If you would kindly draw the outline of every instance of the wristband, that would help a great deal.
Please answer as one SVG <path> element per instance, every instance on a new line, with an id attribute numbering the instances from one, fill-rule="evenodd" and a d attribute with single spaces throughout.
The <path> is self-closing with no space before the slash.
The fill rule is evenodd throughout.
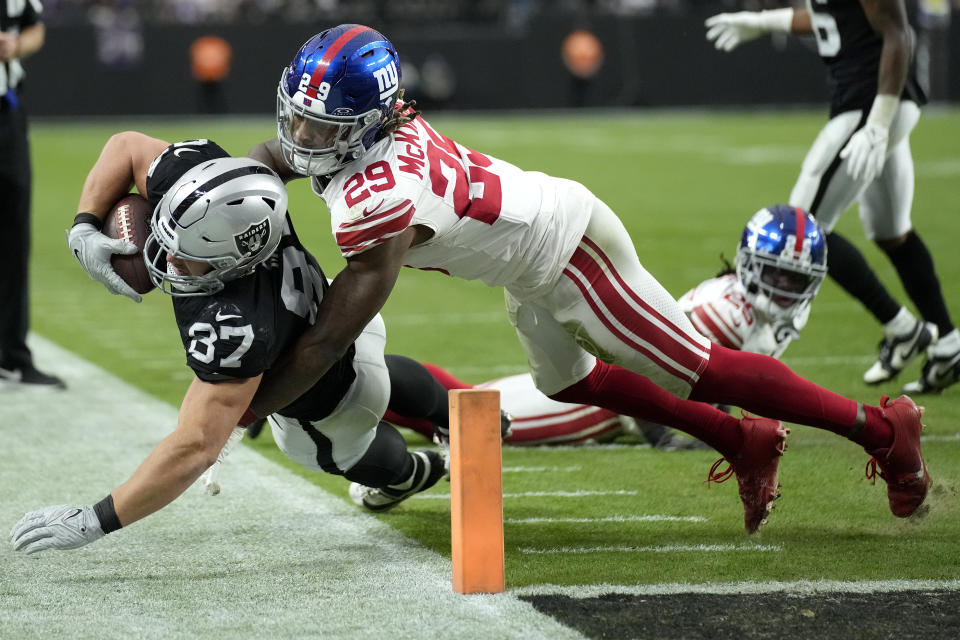
<path id="1" fill-rule="evenodd" d="M 92 213 L 83 212 L 76 214 L 72 226 L 85 223 L 93 225 L 98 231 L 101 230 L 104 221 Z"/>
<path id="2" fill-rule="evenodd" d="M 789 33 L 792 31 L 792 24 L 794 11 L 793 8 L 780 8 L 782 9 L 765 10 L 760 12 L 760 18 L 763 25 L 768 31 L 784 32 Z"/>
<path id="3" fill-rule="evenodd" d="M 101 528 L 104 534 L 108 534 L 122 527 L 114 508 L 114 502 L 111 494 L 110 494 L 92 507 L 100 522 Z"/>
<path id="4" fill-rule="evenodd" d="M 866 122 L 867 125 L 873 125 L 881 128 L 886 131 L 889 130 L 899 107 L 900 101 L 899 96 L 887 94 L 877 94 L 874 100 Z"/>

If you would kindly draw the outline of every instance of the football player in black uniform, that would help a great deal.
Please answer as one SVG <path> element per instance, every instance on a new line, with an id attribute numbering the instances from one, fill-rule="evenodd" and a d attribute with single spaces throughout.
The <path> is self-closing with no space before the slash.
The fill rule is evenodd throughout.
<path id="1" fill-rule="evenodd" d="M 127 243 L 107 238 L 97 230 L 109 207 L 127 193 L 132 182 L 154 207 L 144 260 L 155 284 L 171 296 L 189 365 L 196 375 L 181 405 L 177 428 L 156 447 L 129 479 L 94 506 L 51 506 L 25 515 L 12 531 L 15 548 L 28 552 L 80 547 L 158 510 L 176 498 L 213 465 L 247 409 L 263 375 L 313 322 L 328 283 L 316 261 L 300 244 L 286 211 L 287 195 L 282 181 L 266 166 L 249 158 L 232 158 L 212 141 L 198 140 L 172 144 L 134 132 L 113 135 L 86 179 L 69 244 L 85 268 L 97 253 L 130 252 Z M 384 360 L 385 328 L 378 315 L 339 361 L 312 389 L 269 418 L 276 442 L 289 458 L 310 469 L 341 475 L 352 481 L 350 496 L 369 510 L 380 511 L 393 507 L 408 496 L 433 486 L 444 473 L 444 459 L 434 451 L 409 452 L 400 433 L 380 420 L 388 406 L 399 414 L 418 415 L 446 427 L 447 393 L 422 366 L 407 358 L 391 358 L 390 372 Z"/>
<path id="2" fill-rule="evenodd" d="M 884 325 L 878 361 L 863 375 L 868 385 L 891 381 L 913 358 L 926 349 L 927 357 L 920 379 L 903 387 L 906 394 L 938 392 L 960 380 L 960 334 L 951 321 L 929 251 L 912 227 L 910 214 L 914 185 L 914 168 L 908 140 L 926 100 L 913 69 L 914 33 L 908 22 L 904 0 L 807 0 L 807 8 L 718 14 L 706 20 L 707 38 L 727 52 L 744 42 L 773 31 L 814 35 L 819 53 L 827 65 L 832 92 L 830 119 L 806 156 L 789 202 L 811 212 L 828 232 L 829 274 Z M 855 246 L 832 230 L 837 218 L 857 200 L 866 234 L 887 254 L 923 320 L 919 320 L 889 294 Z"/>

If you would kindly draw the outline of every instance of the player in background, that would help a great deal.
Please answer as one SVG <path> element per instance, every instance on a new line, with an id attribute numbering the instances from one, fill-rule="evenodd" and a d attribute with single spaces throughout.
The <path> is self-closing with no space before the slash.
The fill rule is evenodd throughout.
<path id="1" fill-rule="evenodd" d="M 80 547 L 165 507 L 215 464 L 222 450 L 241 435 L 236 427 L 267 368 L 314 323 L 328 283 L 315 259 L 301 246 L 286 211 L 287 193 L 281 180 L 266 166 L 249 158 L 232 158 L 212 141 L 198 140 L 172 144 L 133 131 L 112 136 L 85 181 L 70 242 L 84 266 L 101 245 L 118 245 L 96 230 L 111 206 L 134 185 L 155 207 L 145 251 L 151 280 L 171 297 L 188 364 L 196 374 L 181 404 L 177 428 L 156 447 L 127 481 L 94 506 L 54 506 L 29 513 L 13 528 L 14 547 L 29 552 Z M 371 487 L 356 498 L 369 510 L 384 510 L 433 485 L 444 474 L 444 462 L 435 451 L 409 452 L 400 433 L 380 420 L 393 394 L 403 396 L 402 410 L 424 419 L 439 420 L 431 413 L 435 405 L 446 407 L 446 391 L 424 371 L 419 387 L 400 378 L 392 389 L 383 354 L 386 333 L 381 318 L 375 315 L 324 377 L 268 418 L 276 442 L 289 458 L 312 470 L 336 474 Z"/>
<path id="2" fill-rule="evenodd" d="M 814 34 L 819 54 L 828 67 L 832 90 L 830 117 L 805 158 L 788 202 L 811 212 L 827 232 L 831 277 L 865 306 L 884 327 L 878 359 L 864 375 L 864 382 L 876 385 L 893 379 L 925 348 L 926 360 L 919 380 L 904 385 L 904 393 L 937 393 L 960 380 L 960 334 L 950 318 L 930 253 L 910 222 L 915 173 L 908 139 L 926 99 L 916 79 L 914 64 L 914 33 L 908 22 L 904 0 L 808 0 L 806 8 L 717 14 L 706 21 L 708 39 L 725 52 L 769 32 Z M 856 201 L 865 232 L 889 258 L 922 320 L 918 319 L 891 296 L 853 244 L 832 230 L 838 219 Z"/>
<path id="3" fill-rule="evenodd" d="M 784 205 L 776 205 L 762 209 L 752 216 L 743 229 L 736 255 L 736 269 L 729 265 L 717 276 L 700 283 L 680 298 L 679 304 L 698 331 L 713 342 L 729 348 L 780 357 L 806 324 L 812 302 L 826 273 L 827 255 L 824 234 L 813 217 L 797 208 Z M 446 389 L 479 388 L 498 389 L 501 393 L 501 406 L 511 417 L 511 434 L 503 442 L 516 445 L 547 445 L 609 442 L 624 434 L 640 435 L 655 448 L 665 450 L 700 448 L 704 445 L 697 440 L 685 437 L 662 425 L 633 419 L 599 407 L 556 402 L 538 391 L 530 374 L 521 374 L 472 385 L 461 380 L 448 371 L 434 364 L 423 364 Z M 435 427 L 428 422 L 394 415 L 389 410 L 384 419 L 431 438 Z M 801 243 L 801 251 L 795 251 L 798 237 Z"/>

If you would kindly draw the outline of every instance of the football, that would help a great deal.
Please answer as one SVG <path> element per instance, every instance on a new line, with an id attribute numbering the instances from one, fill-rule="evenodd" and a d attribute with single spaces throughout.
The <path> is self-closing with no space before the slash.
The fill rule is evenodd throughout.
<path id="1" fill-rule="evenodd" d="M 152 209 L 147 199 L 137 194 L 131 193 L 117 202 L 108 213 L 102 227 L 102 233 L 112 238 L 120 238 L 134 243 L 140 249 L 137 253 L 129 255 L 114 254 L 111 259 L 111 264 L 118 275 L 138 293 L 145 294 L 154 288 L 154 284 L 150 278 L 142 254 L 150 230 L 149 226 Z"/>

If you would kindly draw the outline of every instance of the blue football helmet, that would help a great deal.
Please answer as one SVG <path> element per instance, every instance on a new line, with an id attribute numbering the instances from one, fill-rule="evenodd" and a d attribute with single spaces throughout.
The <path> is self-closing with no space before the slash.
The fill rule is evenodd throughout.
<path id="1" fill-rule="evenodd" d="M 775 205 L 759 210 L 748 222 L 743 231 L 736 257 L 736 272 L 747 292 L 747 298 L 759 315 L 769 321 L 781 321 L 792 320 L 808 307 L 818 290 L 827 272 L 827 251 L 825 234 L 813 216 L 799 208 L 786 205 Z"/>
<path id="2" fill-rule="evenodd" d="M 399 57 L 393 45 L 379 32 L 363 25 L 343 24 L 315 35 L 302 46 L 281 76 L 278 90 L 277 113 L 278 135 L 284 159 L 291 169 L 301 174 L 315 176 L 329 175 L 360 156 L 372 145 L 386 120 L 393 112 L 401 80 Z"/>

